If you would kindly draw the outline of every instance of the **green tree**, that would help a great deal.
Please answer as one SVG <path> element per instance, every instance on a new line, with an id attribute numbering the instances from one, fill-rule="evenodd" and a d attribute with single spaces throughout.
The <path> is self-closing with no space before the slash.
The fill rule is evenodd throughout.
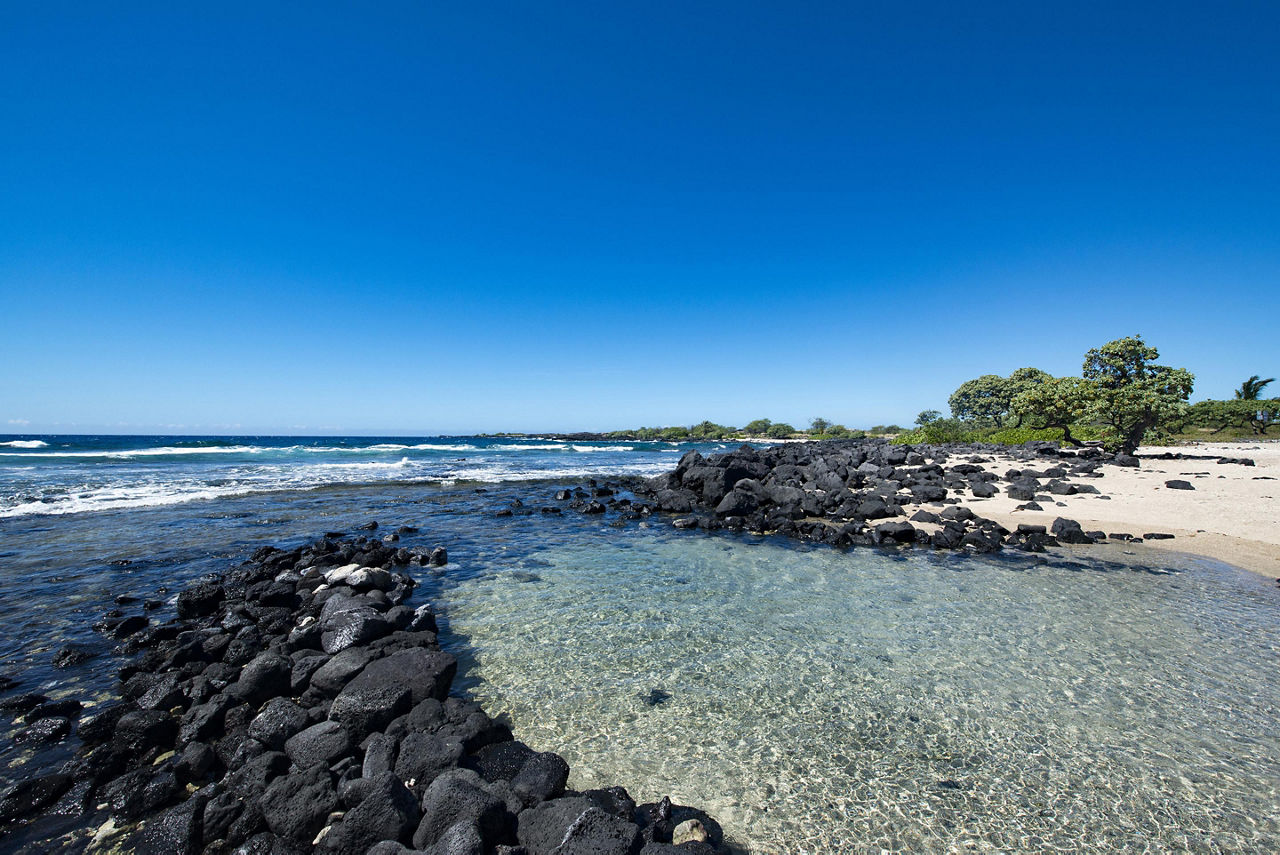
<path id="1" fill-rule="evenodd" d="M 1014 396 L 1052 378 L 1048 373 L 1034 367 L 1024 367 L 1016 370 L 1007 377 L 989 374 L 965 382 L 952 394 L 948 401 L 953 417 L 963 420 L 999 424 L 1011 414 L 1011 403 Z"/>
<path id="2" fill-rule="evenodd" d="M 949 397 L 948 404 L 954 417 L 961 420 L 997 422 L 1007 414 L 1012 396 L 1006 379 L 998 375 L 988 374 L 965 382 Z"/>
<path id="3" fill-rule="evenodd" d="M 1132 454 L 1148 434 L 1162 434 L 1185 418 L 1188 400 L 1194 384 L 1194 375 L 1184 369 L 1158 365 L 1152 361 L 1160 357 L 1157 349 L 1146 344 L 1139 335 L 1110 342 L 1087 352 L 1083 366 L 1084 379 L 1092 384 L 1092 395 L 1087 415 L 1111 429 L 1115 434 L 1114 446 L 1124 453 Z"/>
<path id="4" fill-rule="evenodd" d="M 1054 379 L 1050 374 L 1034 367 L 1025 367 L 1016 370 L 1010 374 L 1006 381 L 1010 395 L 1010 415 L 1015 416 L 1017 420 L 1013 427 L 1022 427 L 1022 417 L 1013 410 L 1012 401 L 1018 394 L 1033 388 L 1037 385 Z"/>
<path id="5" fill-rule="evenodd" d="M 1253 401 L 1259 400 L 1260 394 L 1263 388 L 1275 381 L 1275 378 L 1269 378 L 1265 380 L 1260 380 L 1259 375 L 1252 375 L 1248 380 L 1244 381 L 1239 389 L 1235 391 L 1235 398 L 1238 400 Z"/>
<path id="6" fill-rule="evenodd" d="M 1079 421 L 1088 411 L 1094 400 L 1094 389 L 1092 384 L 1079 377 L 1051 377 L 1047 380 L 1032 384 L 1014 396 L 1011 402 L 1012 412 L 1019 417 L 1019 425 L 1024 418 L 1037 427 L 1062 429 L 1064 440 L 1074 445 L 1082 444 L 1071 433 L 1071 426 Z"/>
<path id="7" fill-rule="evenodd" d="M 785 423 L 774 423 L 769 425 L 766 431 L 766 435 L 771 438 L 783 439 L 788 438 L 797 431 L 794 427 Z"/>
<path id="8" fill-rule="evenodd" d="M 813 435 L 820 435 L 827 434 L 831 427 L 831 423 L 825 419 L 820 417 L 812 419 L 809 433 Z"/>
<path id="9" fill-rule="evenodd" d="M 758 419 L 750 422 L 743 428 L 743 432 L 748 435 L 755 436 L 765 435 L 773 423 L 768 419 Z"/>
<path id="10" fill-rule="evenodd" d="M 1186 422 L 1201 427 L 1213 428 L 1213 433 L 1218 433 L 1229 427 L 1242 427 L 1248 425 L 1256 435 L 1266 435 L 1269 427 L 1280 422 L 1280 399 L 1258 400 L 1237 398 L 1230 400 L 1211 400 L 1200 401 L 1187 410 Z"/>
<path id="11" fill-rule="evenodd" d="M 930 409 L 921 412 L 916 416 L 915 424 L 919 426 L 923 426 L 939 420 L 942 416 L 941 411 Z"/>
<path id="12" fill-rule="evenodd" d="M 730 432 L 728 428 L 710 421 L 704 420 L 704 421 L 692 427 L 689 432 L 691 436 L 698 439 L 711 440 L 716 440 L 725 438 Z"/>

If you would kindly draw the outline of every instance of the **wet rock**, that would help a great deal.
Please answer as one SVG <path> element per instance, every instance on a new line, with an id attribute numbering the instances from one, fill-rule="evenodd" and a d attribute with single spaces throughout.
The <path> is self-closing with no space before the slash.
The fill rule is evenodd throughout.
<path id="1" fill-rule="evenodd" d="M 59 716 L 41 718 L 25 728 L 19 731 L 15 738 L 17 743 L 34 744 L 49 743 L 58 741 L 69 735 L 71 728 L 71 723 L 69 719 Z"/>
<path id="2" fill-rule="evenodd" d="M 116 724 L 113 742 L 121 751 L 140 755 L 152 748 L 168 748 L 172 746 L 178 732 L 178 722 L 166 712 L 158 710 L 138 710 L 123 714 Z"/>
<path id="3" fill-rule="evenodd" d="M 52 661 L 53 666 L 57 668 L 67 668 L 87 661 L 97 656 L 96 652 L 82 645 L 65 645 L 56 652 Z M 0 689 L 5 688 L 0 685 Z"/>
<path id="4" fill-rule="evenodd" d="M 213 614 L 222 603 L 225 593 L 223 587 L 220 583 L 212 581 L 205 581 L 185 589 L 178 594 L 176 607 L 178 618 L 186 620 L 201 617 Z"/>
<path id="5" fill-rule="evenodd" d="M 193 798 L 184 803 L 168 809 L 148 821 L 140 832 L 135 835 L 131 842 L 131 850 L 142 855 L 193 855 L 202 851 L 202 830 L 205 799 Z"/>
<path id="6" fill-rule="evenodd" d="M 0 825 L 28 818 L 33 814 L 56 802 L 72 785 L 72 778 L 66 774 L 54 773 L 22 780 L 0 792 Z"/>
<path id="7" fill-rule="evenodd" d="M 34 722 L 42 718 L 57 717 L 75 718 L 83 709 L 83 705 L 77 700 L 71 699 L 48 700 L 33 708 L 22 717 L 25 722 Z"/>
<path id="8" fill-rule="evenodd" d="M 47 697 L 41 694 L 32 692 L 14 696 L 0 700 L 0 711 L 23 714 L 48 701 Z"/>

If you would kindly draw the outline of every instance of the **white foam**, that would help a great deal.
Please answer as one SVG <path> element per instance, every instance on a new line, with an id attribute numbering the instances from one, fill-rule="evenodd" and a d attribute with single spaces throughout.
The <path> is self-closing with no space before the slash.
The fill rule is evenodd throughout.
<path id="1" fill-rule="evenodd" d="M 48 443 L 37 440 L 31 440 L 27 441 L 21 440 L 13 440 L 15 441 L 0 442 L 0 446 L 7 447 L 33 449 L 38 448 L 47 447 Z"/>
<path id="2" fill-rule="evenodd" d="M 548 450 L 566 450 L 569 446 L 564 443 L 553 443 L 549 444 L 522 444 L 516 445 L 494 446 L 491 450 L 498 451 Z"/>
<path id="3" fill-rule="evenodd" d="M 625 452 L 634 450 L 634 446 L 595 446 L 573 445 L 570 447 L 576 452 Z"/>
<path id="4" fill-rule="evenodd" d="M 8 452 L 0 452 L 0 456 L 20 456 L 31 459 L 70 458 L 87 458 L 128 459 L 138 457 L 216 454 L 256 454 L 274 449 L 251 446 L 217 446 L 213 447 L 163 447 L 144 449 L 109 451 L 44 452 L 33 454 L 23 454 Z"/>
<path id="5" fill-rule="evenodd" d="M 211 499 L 257 491 L 233 487 L 220 488 L 204 486 L 170 484 L 104 488 L 58 499 L 51 502 L 33 501 L 6 508 L 0 508 L 0 518 L 33 515 L 63 515 L 84 512 L 162 506 L 203 499 Z"/>
<path id="6" fill-rule="evenodd" d="M 321 469 L 381 469 L 402 468 L 408 466 L 412 461 L 407 456 L 396 462 L 381 462 L 377 461 L 367 462 L 353 462 L 349 463 L 343 462 L 314 464 L 314 468 Z"/>

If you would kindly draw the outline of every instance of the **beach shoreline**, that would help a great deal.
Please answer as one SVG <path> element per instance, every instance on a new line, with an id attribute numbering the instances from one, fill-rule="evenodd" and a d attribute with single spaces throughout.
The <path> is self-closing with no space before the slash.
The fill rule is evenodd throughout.
<path id="1" fill-rule="evenodd" d="M 1135 538 L 1151 532 L 1174 535 L 1173 539 L 1144 540 L 1147 547 L 1208 557 L 1270 578 L 1280 577 L 1280 441 L 1246 443 L 1203 443 L 1173 447 L 1145 447 L 1138 449 L 1139 467 L 1108 466 L 1097 485 L 1108 500 L 1092 494 L 1057 496 L 1057 504 L 1042 511 L 1017 510 L 1018 502 L 1003 494 L 987 499 L 967 497 L 963 503 L 979 514 L 1014 529 L 1020 524 L 1050 525 L 1057 516 L 1075 519 L 1083 529 L 1132 534 Z M 1217 465 L 1215 459 L 1252 459 L 1254 466 Z M 1164 485 L 1171 480 L 1186 480 L 1194 489 L 1170 489 Z M 1000 463 L 1017 464 L 1012 458 L 995 458 Z M 1161 459 L 1165 455 L 1182 455 L 1182 459 Z"/>
<path id="2" fill-rule="evenodd" d="M 749 448 L 705 458 L 693 451 L 672 471 L 651 480 L 642 489 L 663 511 L 690 515 L 673 521 L 678 528 L 723 528 L 775 532 L 839 546 L 898 545 L 989 552 L 1010 548 L 1033 553 L 1072 544 L 1131 542 L 1211 558 L 1264 576 L 1280 578 L 1280 482 L 1280 442 L 1202 443 L 1180 447 L 1144 447 L 1137 456 L 1110 453 L 1095 447 L 1072 448 L 1044 442 L 1008 447 L 983 444 L 903 445 L 861 441 Z"/>

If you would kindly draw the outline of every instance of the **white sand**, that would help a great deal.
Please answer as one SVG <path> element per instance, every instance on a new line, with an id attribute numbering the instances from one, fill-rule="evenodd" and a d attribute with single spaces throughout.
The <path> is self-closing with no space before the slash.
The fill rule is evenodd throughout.
<path id="1" fill-rule="evenodd" d="M 976 513 L 1014 529 L 1018 523 L 1050 525 L 1059 516 L 1077 520 L 1086 531 L 1124 532 L 1137 536 L 1150 532 L 1174 534 L 1174 540 L 1146 540 L 1148 546 L 1214 558 L 1267 576 L 1280 578 L 1280 440 L 1236 443 L 1199 443 L 1175 448 L 1141 447 L 1140 456 L 1167 452 L 1253 459 L 1256 467 L 1218 463 L 1214 460 L 1143 460 L 1137 469 L 1108 465 L 1101 468 L 1104 478 L 1068 480 L 1095 485 L 1110 500 L 1088 494 L 1054 497 L 1062 506 L 1041 502 L 1044 512 L 1014 510 L 1019 503 L 1003 493 L 990 499 L 964 498 L 964 502 Z M 1002 475 L 1008 468 L 1028 468 L 1028 463 L 997 457 L 983 468 Z M 1166 489 L 1165 482 L 1174 479 L 1189 481 L 1195 490 Z M 1054 464 L 1047 460 L 1029 465 L 1041 470 Z"/>

